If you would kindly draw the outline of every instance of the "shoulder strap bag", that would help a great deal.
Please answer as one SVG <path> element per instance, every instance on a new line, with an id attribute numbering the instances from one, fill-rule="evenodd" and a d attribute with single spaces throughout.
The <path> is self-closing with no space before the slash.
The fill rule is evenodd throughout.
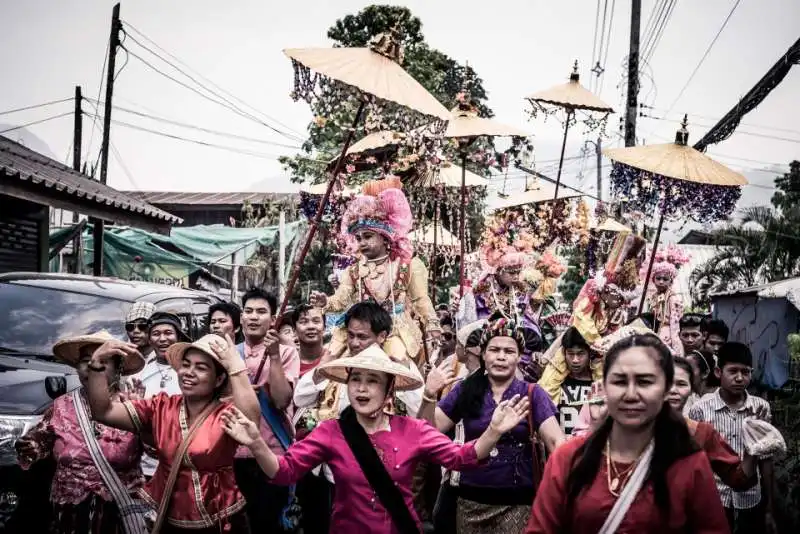
<path id="1" fill-rule="evenodd" d="M 104 455 L 96 438 L 87 407 L 78 389 L 71 391 L 72 399 L 81 431 L 92 459 L 106 486 L 109 490 L 118 508 L 120 518 L 126 534 L 147 534 L 145 515 L 149 508 L 146 504 L 133 498 L 130 493 Z"/>
<path id="2" fill-rule="evenodd" d="M 289 448 L 293 441 L 283 422 L 283 417 L 275 407 L 264 388 L 259 388 L 256 394 L 259 402 L 262 417 L 269 426 L 273 434 L 277 439 L 285 452 Z M 295 493 L 296 485 L 289 486 L 289 499 L 281 514 L 281 521 L 284 531 L 289 532 L 294 532 L 299 528 L 301 515 L 301 509 Z M 244 342 L 236 346 L 240 356 L 244 359 L 245 355 L 244 348 Z"/>
<path id="3" fill-rule="evenodd" d="M 544 472 L 544 461 L 545 453 L 544 446 L 537 434 L 537 429 L 533 421 L 534 401 L 534 392 L 540 385 L 531 382 L 528 386 L 528 396 L 529 402 L 528 421 L 530 436 L 532 447 L 532 463 L 533 469 L 532 478 L 534 490 L 537 490 Z"/>
<path id="4" fill-rule="evenodd" d="M 172 460 L 171 468 L 166 482 L 153 527 L 150 534 L 159 534 L 160 531 L 166 519 L 168 509 L 174 488 L 184 457 L 193 438 L 203 423 L 217 406 L 217 401 L 212 401 L 205 407 L 192 424 L 177 450 Z"/>
<path id="5" fill-rule="evenodd" d="M 641 460 L 635 469 L 628 484 L 623 488 L 622 492 L 612 508 L 602 527 L 598 534 L 615 534 L 617 529 L 621 523 L 630 507 L 641 489 L 649 472 L 651 462 L 654 448 L 654 441 L 651 441 L 643 454 Z"/>
<path id="6" fill-rule="evenodd" d="M 368 482 L 387 511 L 401 534 L 421 534 L 414 518 L 408 508 L 399 489 L 395 484 L 364 429 L 357 421 L 355 412 L 352 407 L 348 407 L 342 413 L 338 421 L 346 442 L 357 461 Z"/>

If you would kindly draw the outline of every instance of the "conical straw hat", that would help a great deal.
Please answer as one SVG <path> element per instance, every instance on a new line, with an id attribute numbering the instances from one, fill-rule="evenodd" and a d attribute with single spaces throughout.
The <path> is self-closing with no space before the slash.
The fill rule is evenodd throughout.
<path id="1" fill-rule="evenodd" d="M 72 337 L 60 340 L 54 345 L 52 350 L 56 359 L 73 367 L 77 366 L 80 359 L 80 351 L 85 347 L 93 346 L 98 347 L 108 341 L 116 339 L 106 329 L 92 334 Z M 121 373 L 123 375 L 130 375 L 138 372 L 145 366 L 145 361 L 141 354 L 138 353 L 132 356 L 123 358 Z"/>
<path id="2" fill-rule="evenodd" d="M 417 389 L 423 385 L 421 379 L 405 366 L 390 359 L 388 355 L 377 345 L 372 345 L 355 356 L 337 359 L 316 368 L 314 372 L 316 376 L 325 378 L 345 384 L 351 369 L 358 369 L 384 372 L 395 377 L 394 389 L 400 391 Z M 409 365 L 414 365 L 412 361 Z"/>
<path id="3" fill-rule="evenodd" d="M 444 106 L 395 61 L 366 47 L 361 48 L 344 47 L 340 48 L 293 48 L 283 50 L 287 56 L 313 71 L 357 88 L 364 92 L 401 105 L 424 114 L 444 120 L 449 120 L 450 114 Z"/>

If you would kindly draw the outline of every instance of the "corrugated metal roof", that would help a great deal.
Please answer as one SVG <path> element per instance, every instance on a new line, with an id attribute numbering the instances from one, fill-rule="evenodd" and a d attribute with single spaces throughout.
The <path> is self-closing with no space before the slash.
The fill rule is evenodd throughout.
<path id="1" fill-rule="evenodd" d="M 730 296 L 744 294 L 751 294 L 755 293 L 758 297 L 765 298 L 786 298 L 791 293 L 795 293 L 800 292 L 800 277 L 786 279 L 781 281 L 764 284 L 723 292 L 713 294 L 712 296 Z"/>
<path id="2" fill-rule="evenodd" d="M 183 220 L 128 194 L 118 191 L 68 167 L 7 138 L 0 135 L 0 173 L 3 177 L 16 178 L 23 182 L 56 192 L 63 193 L 105 206 L 109 206 L 122 210 L 173 224 L 179 223 Z"/>
<path id="3" fill-rule="evenodd" d="M 236 192 L 180 192 L 158 191 L 130 191 L 126 194 L 134 196 L 152 204 L 161 205 L 240 205 L 246 202 L 254 203 L 263 202 L 267 200 L 275 201 L 292 200 L 297 200 L 300 195 L 293 193 Z"/>

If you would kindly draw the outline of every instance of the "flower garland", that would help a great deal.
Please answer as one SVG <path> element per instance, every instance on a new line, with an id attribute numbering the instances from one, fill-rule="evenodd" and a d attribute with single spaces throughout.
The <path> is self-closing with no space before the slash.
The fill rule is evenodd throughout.
<path id="1" fill-rule="evenodd" d="M 667 219 L 689 218 L 699 223 L 704 223 L 727 218 L 733 211 L 742 191 L 740 187 L 712 185 L 671 178 L 641 170 L 615 161 L 611 173 L 611 188 L 612 194 L 626 201 L 631 209 L 640 211 L 651 217 L 662 215 Z"/>

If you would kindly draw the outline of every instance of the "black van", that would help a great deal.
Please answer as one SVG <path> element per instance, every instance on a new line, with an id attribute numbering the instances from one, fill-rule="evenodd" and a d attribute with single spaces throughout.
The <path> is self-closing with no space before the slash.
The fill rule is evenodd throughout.
<path id="1" fill-rule="evenodd" d="M 46 532 L 49 519 L 49 490 L 54 464 L 41 461 L 26 473 L 17 466 L 14 442 L 39 420 L 54 398 L 78 387 L 79 382 L 72 368 L 55 362 L 51 349 L 56 340 L 106 329 L 118 339 L 126 339 L 124 319 L 132 303 L 141 300 L 152 302 L 159 311 L 170 311 L 180 316 L 185 330 L 194 340 L 207 332 L 207 313 L 210 305 L 220 300 L 209 293 L 156 284 L 77 275 L 37 273 L 0 273 L 0 532 L 14 532 L 23 527 L 29 532 Z"/>

